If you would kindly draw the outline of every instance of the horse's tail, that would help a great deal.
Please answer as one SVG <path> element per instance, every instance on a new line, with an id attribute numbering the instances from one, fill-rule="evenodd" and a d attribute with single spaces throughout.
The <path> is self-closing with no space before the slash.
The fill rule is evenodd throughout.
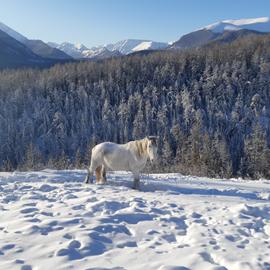
<path id="1" fill-rule="evenodd" d="M 91 167 L 94 171 L 99 165 L 100 167 L 103 163 L 103 159 L 105 152 L 105 151 L 101 144 L 97 144 L 99 145 L 94 146 L 91 151 L 91 155 L 90 168 L 91 171 Z"/>

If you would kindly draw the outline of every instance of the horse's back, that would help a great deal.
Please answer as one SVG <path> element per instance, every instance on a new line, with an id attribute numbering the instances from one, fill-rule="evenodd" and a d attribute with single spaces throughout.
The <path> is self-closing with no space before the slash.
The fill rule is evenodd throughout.
<path id="1" fill-rule="evenodd" d="M 118 144 L 110 142 L 104 142 L 95 146 L 92 150 L 92 159 L 99 163 L 101 162 L 105 167 L 110 169 L 113 170 L 123 170 L 128 169 L 128 165 L 131 157 L 130 155 L 130 151 L 122 144 Z"/>
<path id="2" fill-rule="evenodd" d="M 92 150 L 92 154 L 99 154 L 103 156 L 106 156 L 114 154 L 114 153 L 123 151 L 123 149 L 122 145 L 111 142 L 104 142 L 95 146 Z"/>

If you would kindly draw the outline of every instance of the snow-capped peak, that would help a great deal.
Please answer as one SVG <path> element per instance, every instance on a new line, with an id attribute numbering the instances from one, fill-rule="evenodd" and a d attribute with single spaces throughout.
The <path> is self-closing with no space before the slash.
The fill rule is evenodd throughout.
<path id="1" fill-rule="evenodd" d="M 105 58 L 109 56 L 126 55 L 130 53 L 145 50 L 156 50 L 166 48 L 168 45 L 168 43 L 158 42 L 148 40 L 126 39 L 113 44 L 102 45 L 93 47 L 89 49 L 81 43 L 73 44 L 68 42 L 64 42 L 60 44 L 52 43 L 48 43 L 49 45 L 57 48 L 63 51 L 68 54 L 74 58 L 96 58 L 101 56 Z"/>
<path id="2" fill-rule="evenodd" d="M 81 43 L 78 43 L 74 45 L 75 48 L 81 51 L 87 50 L 88 48 Z"/>
<path id="3" fill-rule="evenodd" d="M 267 17 L 263 17 L 259 18 L 244 19 L 232 20 L 225 20 L 222 22 L 229 23 L 236 25 L 245 25 L 259 23 L 265 23 L 269 22 L 270 19 Z"/>
<path id="4" fill-rule="evenodd" d="M 243 19 L 231 20 L 225 20 L 211 24 L 203 28 L 203 29 L 212 31 L 213 32 L 217 33 L 221 33 L 225 31 L 235 31 L 243 29 L 251 30 L 261 32 L 270 32 L 270 19 L 267 17 L 262 17 L 260 18 Z"/>
<path id="5" fill-rule="evenodd" d="M 155 49 L 161 49 L 167 47 L 168 45 L 167 43 L 157 42 L 149 40 L 130 39 L 126 39 L 113 44 L 110 44 L 106 45 L 106 48 L 111 51 L 116 51 L 116 50 L 125 55 L 136 51 Z"/>
<path id="6" fill-rule="evenodd" d="M 163 49 L 169 45 L 166 43 L 157 42 L 149 41 L 144 41 L 142 42 L 138 45 L 132 49 L 133 52 L 145 50 L 154 50 Z"/>
<path id="7" fill-rule="evenodd" d="M 106 47 L 107 49 L 111 51 L 115 51 L 117 50 L 123 54 L 127 54 L 131 53 L 133 48 L 140 44 L 144 40 L 129 39 L 125 39 L 127 40 L 122 40 L 113 44 L 108 44 Z"/>
<path id="8" fill-rule="evenodd" d="M 101 46 L 99 47 L 92 47 L 91 49 L 87 49 L 82 52 L 84 58 L 93 58 L 105 53 L 108 51 L 105 47 Z"/>

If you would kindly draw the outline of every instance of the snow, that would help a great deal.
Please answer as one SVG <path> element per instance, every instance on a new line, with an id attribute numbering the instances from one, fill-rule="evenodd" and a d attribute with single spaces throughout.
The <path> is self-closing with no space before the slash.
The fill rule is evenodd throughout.
<path id="1" fill-rule="evenodd" d="M 52 43 L 54 42 L 50 42 L 47 44 L 60 50 L 61 50 L 74 58 L 83 58 L 83 54 L 82 54 L 84 50 L 87 50 L 87 47 L 80 43 L 75 44 L 68 42 L 64 42 L 60 44 Z"/>
<path id="2" fill-rule="evenodd" d="M 83 58 L 88 58 L 105 57 L 115 55 L 111 52 L 119 52 L 119 55 L 122 54 L 126 55 L 136 51 L 147 50 L 155 50 L 162 49 L 168 46 L 167 43 L 151 41 L 140 40 L 134 39 L 126 39 L 128 40 L 123 40 L 113 44 L 102 45 L 93 47 L 89 49 L 81 43 L 73 44 L 68 42 L 64 42 L 59 44 L 53 42 L 49 42 L 48 45 L 55 48 L 59 49 L 71 56 L 78 59 Z"/>
<path id="3" fill-rule="evenodd" d="M 151 41 L 151 40 L 128 39 L 126 39 L 113 44 L 110 44 L 106 45 L 106 48 L 111 51 L 118 51 L 123 54 L 125 55 L 129 54 L 133 52 L 144 50 L 148 50 L 153 49 L 153 50 L 160 49 L 167 47 L 168 45 L 167 43 Z"/>
<path id="4" fill-rule="evenodd" d="M 154 50 L 163 49 L 167 47 L 168 45 L 169 44 L 156 42 L 150 41 L 145 41 L 143 42 L 142 42 L 132 49 L 133 52 L 145 50 Z"/>
<path id="5" fill-rule="evenodd" d="M 223 21 L 226 23 L 230 23 L 236 25 L 240 25 L 238 26 L 245 25 L 259 23 L 267 23 L 269 22 L 269 18 L 267 17 L 263 17 L 259 18 L 245 19 L 231 20 L 227 20 Z"/>
<path id="6" fill-rule="evenodd" d="M 141 191 L 132 190 L 132 176 L 126 172 L 110 172 L 107 185 L 84 184 L 85 171 L 77 170 L 57 171 L 48 169 L 36 172 L 0 172 L 0 208 L 1 212 L 0 227 L 0 269 L 42 270 L 49 269 L 108 269 L 191 270 L 221 270 L 270 269 L 270 182 L 266 180 L 246 181 L 239 179 L 212 179 L 169 174 L 142 175 Z"/>
<path id="7" fill-rule="evenodd" d="M 89 49 L 82 51 L 82 54 L 84 58 L 91 58 L 89 59 L 94 58 L 100 56 L 106 56 L 106 54 L 110 55 L 110 51 L 108 50 L 104 47 L 100 46 L 101 47 L 93 47 L 90 49 Z"/>
<path id="8" fill-rule="evenodd" d="M 246 19 L 232 20 L 225 20 L 211 24 L 203 28 L 203 29 L 210 30 L 216 33 L 221 33 L 224 31 L 235 31 L 243 29 L 252 30 L 262 32 L 270 32 L 270 19 L 267 17 L 263 17 L 259 18 Z"/>
<path id="9" fill-rule="evenodd" d="M 74 45 L 75 49 L 80 50 L 78 51 L 83 51 L 89 49 L 81 43 L 78 43 Z"/>
<path id="10" fill-rule="evenodd" d="M 111 51 L 118 51 L 123 54 L 125 54 L 125 55 L 133 52 L 133 50 L 131 50 L 140 44 L 141 43 L 145 41 L 141 40 L 131 39 L 127 39 L 114 43 L 115 44 L 110 44 L 106 45 L 106 48 Z"/>

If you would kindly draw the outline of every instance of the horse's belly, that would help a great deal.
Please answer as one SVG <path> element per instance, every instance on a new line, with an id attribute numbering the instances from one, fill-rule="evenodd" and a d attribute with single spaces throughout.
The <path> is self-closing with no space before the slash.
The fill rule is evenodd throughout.
<path id="1" fill-rule="evenodd" d="M 128 160 L 124 159 L 120 157 L 105 157 L 104 160 L 104 164 L 107 169 L 114 170 L 130 170 Z"/>

